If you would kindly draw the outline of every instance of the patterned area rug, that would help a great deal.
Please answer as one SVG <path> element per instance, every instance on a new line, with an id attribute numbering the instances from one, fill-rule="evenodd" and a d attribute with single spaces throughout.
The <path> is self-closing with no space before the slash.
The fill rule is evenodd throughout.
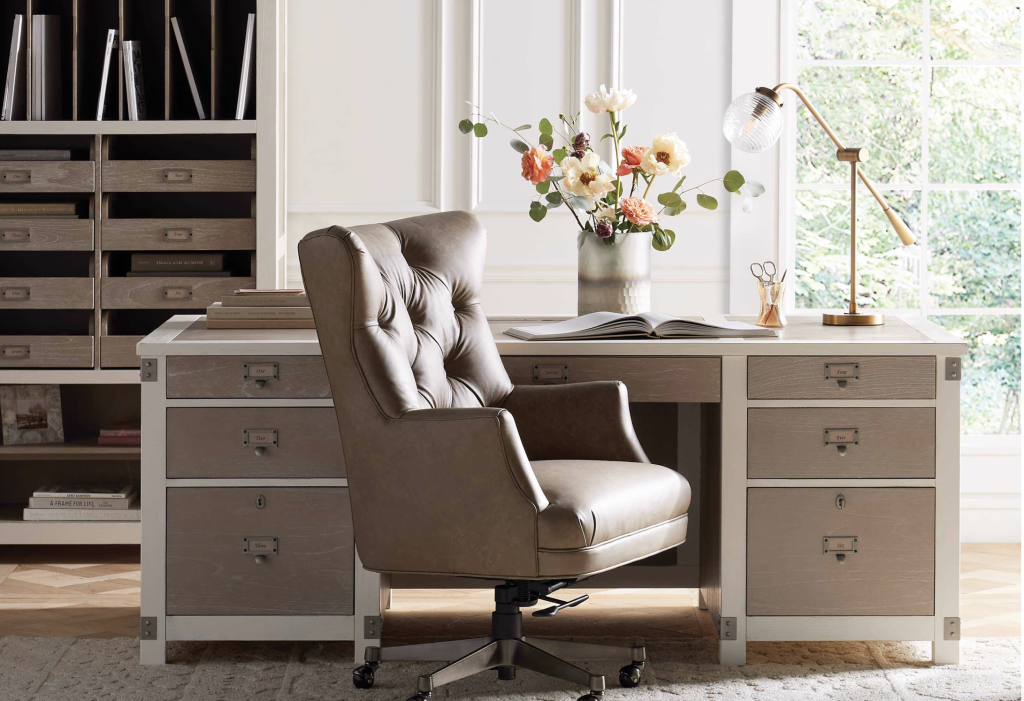
<path id="1" fill-rule="evenodd" d="M 26 638 L 10 636 L 0 640 L 0 701 L 170 701 L 180 699 L 222 699 L 226 701 L 342 700 L 365 701 L 402 701 L 413 693 L 417 675 L 430 671 L 436 663 L 384 663 L 373 689 L 359 692 L 351 686 L 351 643 L 178 643 L 170 645 L 170 665 L 159 667 L 138 665 L 138 640 L 125 638 L 105 639 Z M 748 646 L 748 665 L 737 669 L 715 664 L 716 640 L 648 642 L 649 660 L 642 685 L 633 691 L 617 688 L 615 664 L 592 667 L 609 678 L 608 701 L 769 700 L 917 700 L 1012 701 L 1021 698 L 1021 643 L 1019 638 L 965 639 L 961 645 L 961 665 L 932 667 L 927 643 L 753 643 Z M 514 682 L 498 682 L 491 672 L 446 686 L 434 694 L 434 699 L 574 701 L 583 691 L 561 682 L 523 671 Z"/>

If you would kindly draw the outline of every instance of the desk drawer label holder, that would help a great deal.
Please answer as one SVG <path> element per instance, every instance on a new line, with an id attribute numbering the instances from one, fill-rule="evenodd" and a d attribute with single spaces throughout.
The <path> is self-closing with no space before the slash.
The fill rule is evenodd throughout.
<path id="1" fill-rule="evenodd" d="M 568 383 L 568 365 L 544 364 L 546 365 L 534 365 L 534 379 L 535 383 L 546 384 L 563 384 Z"/>
<path id="2" fill-rule="evenodd" d="M 0 242 L 5 243 L 28 243 L 31 238 L 30 229 L 3 229 L 0 233 Z"/>

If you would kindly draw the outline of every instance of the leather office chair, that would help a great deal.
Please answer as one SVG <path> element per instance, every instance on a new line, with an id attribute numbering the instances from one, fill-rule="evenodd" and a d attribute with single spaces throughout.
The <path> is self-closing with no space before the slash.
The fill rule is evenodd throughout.
<path id="1" fill-rule="evenodd" d="M 497 580 L 491 636 L 479 639 L 366 650 L 366 664 L 354 671 L 355 686 L 370 687 L 380 660 L 455 661 L 419 679 L 416 701 L 427 699 L 436 687 L 488 669 L 496 669 L 500 679 L 512 679 L 518 666 L 585 686 L 587 701 L 603 695 L 604 679 L 561 659 L 630 661 L 619 673 L 622 686 L 637 686 L 645 657 L 644 647 L 618 647 L 523 637 L 521 608 L 533 606 L 560 588 L 684 543 L 691 492 L 685 478 L 670 469 L 650 464 L 633 431 L 625 386 L 617 381 L 541 386 L 513 386 L 503 366 L 480 304 L 486 233 L 479 221 L 466 212 L 449 212 L 348 229 L 338 226 L 309 233 L 299 244 L 300 261 L 333 394 L 347 468 L 357 550 L 364 566 L 375 572 L 450 575 Z"/>

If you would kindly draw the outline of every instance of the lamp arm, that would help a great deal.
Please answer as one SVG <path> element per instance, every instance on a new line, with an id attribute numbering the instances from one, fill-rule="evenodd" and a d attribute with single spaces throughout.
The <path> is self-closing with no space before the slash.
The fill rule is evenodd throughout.
<path id="1" fill-rule="evenodd" d="M 858 164 L 857 173 L 861 180 L 877 201 L 903 243 L 908 246 L 914 243 L 915 236 L 897 214 L 893 211 L 888 203 L 877 190 Z M 774 88 L 774 93 L 779 94 L 781 90 L 787 89 L 795 93 L 826 132 L 840 151 L 846 149 L 815 107 L 799 87 L 790 83 L 781 83 Z"/>

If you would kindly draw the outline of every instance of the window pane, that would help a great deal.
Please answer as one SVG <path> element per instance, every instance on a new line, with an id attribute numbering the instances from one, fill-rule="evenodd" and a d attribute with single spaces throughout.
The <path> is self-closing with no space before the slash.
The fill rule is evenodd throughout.
<path id="1" fill-rule="evenodd" d="M 961 431 L 968 435 L 1020 434 L 1021 334 L 1021 317 L 1017 316 L 939 316 L 930 318 L 969 343 L 969 355 L 965 358 L 961 388 Z"/>
<path id="2" fill-rule="evenodd" d="M 864 168 L 876 183 L 896 182 L 915 183 L 919 181 L 921 153 L 921 117 L 920 80 L 924 69 L 915 67 L 811 67 L 800 70 L 801 87 L 845 146 L 867 148 L 869 159 Z M 810 113 L 800 103 L 797 130 L 797 179 L 799 183 L 849 182 L 849 166 L 836 160 L 836 147 Z M 787 100 L 798 100 L 787 91 L 783 96 Z"/>
<path id="3" fill-rule="evenodd" d="M 923 53 L 922 0 L 847 0 L 843 2 L 832 0 L 800 0 L 798 11 L 798 57 L 805 59 L 904 59 L 921 58 Z"/>
<path id="4" fill-rule="evenodd" d="M 929 223 L 928 236 L 930 293 L 934 304 L 946 307 L 1019 307 L 1021 297 L 1021 196 L 1019 191 L 962 191 L 932 191 L 929 195 Z"/>
<path id="5" fill-rule="evenodd" d="M 1019 3 L 1008 0 L 930 0 L 930 52 L 933 59 L 997 60 L 1002 59 L 1019 60 L 1021 55 L 1020 12 Z"/>
<path id="6" fill-rule="evenodd" d="M 1020 182 L 1021 75 L 1019 69 L 991 67 L 934 68 L 931 89 L 929 132 L 930 158 L 929 173 L 932 182 L 961 184 Z"/>
<path id="7" fill-rule="evenodd" d="M 795 291 L 797 308 L 846 309 L 849 302 L 849 191 L 808 191 L 797 192 L 796 205 L 796 284 Z M 866 308 L 919 308 L 919 247 L 903 247 L 875 200 L 864 187 L 858 189 L 857 237 L 858 304 Z M 892 208 L 898 212 L 912 229 L 919 228 L 920 192 L 884 192 Z"/>

